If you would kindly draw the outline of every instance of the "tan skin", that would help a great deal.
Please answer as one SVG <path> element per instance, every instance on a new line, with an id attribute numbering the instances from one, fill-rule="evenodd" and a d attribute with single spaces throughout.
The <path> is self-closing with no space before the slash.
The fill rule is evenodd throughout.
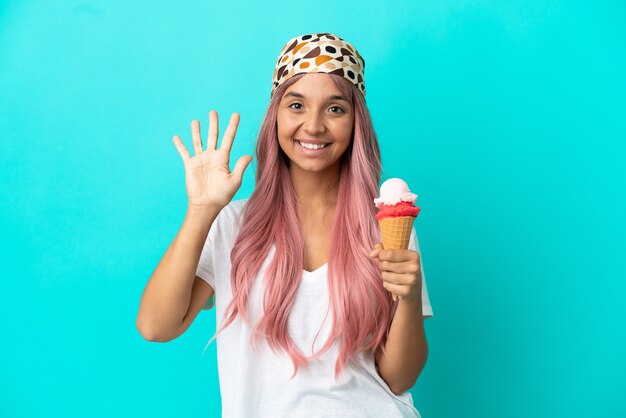
<path id="1" fill-rule="evenodd" d="M 305 262 L 304 269 L 309 272 L 315 271 L 327 263 L 330 246 L 330 240 L 331 230 L 335 209 L 332 208 L 325 211 L 323 210 L 319 213 L 315 215 L 309 215 L 302 224 L 303 228 L 305 244 Z"/>
<path id="2" fill-rule="evenodd" d="M 281 102 L 277 122 L 278 142 L 290 160 L 290 177 L 303 208 L 298 215 L 303 228 L 305 240 L 305 270 L 314 271 L 328 262 L 330 237 L 336 209 L 340 162 L 340 157 L 350 144 L 354 122 L 352 103 L 330 98 L 341 94 L 327 74 L 307 74 L 288 88 Z M 370 257 L 377 259 L 381 271 L 382 285 L 400 298 L 387 344 L 388 354 L 384 357 L 379 350 L 376 354 L 376 361 L 380 373 L 395 393 L 402 393 L 413 385 L 424 365 L 427 353 L 422 321 L 415 321 L 421 314 L 421 271 L 419 254 L 411 250 L 384 250 L 379 242 L 372 250 Z M 217 149 L 218 131 L 218 119 L 215 110 L 209 113 L 210 124 L 206 151 L 202 150 L 199 121 L 192 121 L 192 134 L 195 156 L 190 155 L 177 135 L 173 139 L 185 165 L 189 209 L 223 208 L 230 202 L 241 184 L 243 173 L 253 157 L 242 156 L 231 173 L 229 168 L 230 152 L 239 121 L 239 114 L 233 114 L 223 138 L 221 147 Z M 320 156 L 313 158 L 302 153 L 297 144 L 297 139 L 327 142 L 329 149 Z M 290 92 L 296 92 L 299 96 L 286 96 Z"/>

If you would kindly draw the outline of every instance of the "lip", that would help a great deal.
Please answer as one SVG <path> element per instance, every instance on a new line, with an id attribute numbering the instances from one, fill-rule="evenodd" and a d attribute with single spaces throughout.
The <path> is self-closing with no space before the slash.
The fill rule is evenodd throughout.
<path id="1" fill-rule="evenodd" d="M 325 142 L 317 141 L 302 141 L 305 142 L 310 143 L 318 145 L 319 144 L 329 144 L 325 147 L 317 150 L 311 149 L 306 148 L 300 145 L 299 140 L 296 140 L 295 143 L 296 143 L 296 147 L 303 155 L 308 156 L 319 156 L 325 154 L 330 148 L 330 144 Z"/>

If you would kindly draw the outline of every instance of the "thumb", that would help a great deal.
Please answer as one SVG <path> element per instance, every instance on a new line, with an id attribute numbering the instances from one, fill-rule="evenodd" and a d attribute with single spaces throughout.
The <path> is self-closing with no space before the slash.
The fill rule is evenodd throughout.
<path id="1" fill-rule="evenodd" d="M 379 242 L 378 244 L 377 242 L 373 249 L 370 253 L 370 257 L 377 257 L 380 252 L 383 248 L 383 247 L 382 243 Z"/>
<path id="2" fill-rule="evenodd" d="M 244 170 L 245 170 L 251 161 L 252 161 L 253 157 L 246 155 L 247 156 L 242 156 L 237 162 L 232 173 L 238 181 L 242 180 Z"/>

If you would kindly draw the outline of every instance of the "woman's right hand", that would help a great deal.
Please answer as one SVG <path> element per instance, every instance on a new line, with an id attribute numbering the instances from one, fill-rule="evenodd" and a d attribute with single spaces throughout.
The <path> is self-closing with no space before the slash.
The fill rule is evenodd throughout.
<path id="1" fill-rule="evenodd" d="M 217 150 L 218 134 L 218 116 L 216 111 L 212 110 L 209 114 L 209 131 L 206 151 L 202 151 L 202 144 L 199 121 L 193 120 L 191 124 L 192 137 L 195 156 L 191 157 L 178 134 L 173 137 L 174 143 L 183 160 L 185 170 L 189 209 L 201 209 L 216 208 L 221 209 L 229 203 L 241 185 L 244 171 L 253 158 L 248 155 L 242 156 L 237 162 L 233 171 L 229 169 L 230 152 L 240 117 L 238 113 L 233 114 L 222 140 L 221 147 Z"/>

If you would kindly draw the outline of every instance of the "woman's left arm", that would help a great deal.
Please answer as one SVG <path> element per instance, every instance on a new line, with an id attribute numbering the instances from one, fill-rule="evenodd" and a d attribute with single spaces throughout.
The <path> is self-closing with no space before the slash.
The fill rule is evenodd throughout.
<path id="1" fill-rule="evenodd" d="M 399 296 L 398 305 L 393 318 L 385 348 L 385 355 L 380 349 L 376 354 L 376 361 L 379 374 L 388 385 L 394 394 L 398 395 L 410 389 L 416 382 L 426 362 L 428 350 L 422 313 L 422 278 L 419 253 L 411 250 L 384 250 L 379 242 L 369 256 L 378 258 L 384 287 L 391 292 Z"/>

